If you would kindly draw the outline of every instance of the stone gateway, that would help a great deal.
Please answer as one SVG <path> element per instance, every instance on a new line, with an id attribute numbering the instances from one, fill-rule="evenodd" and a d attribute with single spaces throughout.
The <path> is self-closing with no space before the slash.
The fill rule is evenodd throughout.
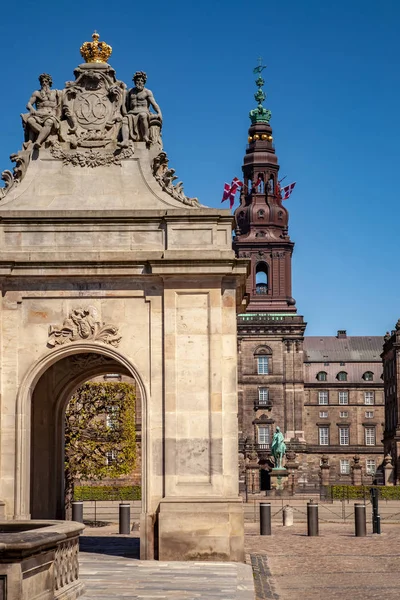
<path id="1" fill-rule="evenodd" d="M 63 90 L 53 90 L 50 76 L 43 74 L 40 79 L 41 89 L 33 93 L 28 105 L 29 114 L 23 116 L 25 139 L 22 149 L 11 157 L 16 167 L 1 174 L 6 186 L 0 189 L 0 279 L 2 287 L 0 357 L 1 388 L 0 493 L 5 519 L 59 519 L 64 517 L 63 424 L 65 408 L 74 390 L 88 379 L 108 372 L 134 376 L 142 399 L 142 473 L 141 558 L 168 560 L 243 560 L 243 514 L 238 492 L 237 438 L 237 390 L 236 311 L 241 302 L 247 271 L 247 260 L 235 258 L 231 242 L 232 218 L 229 211 L 210 209 L 185 195 L 182 182 L 175 183 L 175 170 L 171 168 L 161 142 L 161 112 L 151 92 L 145 88 L 146 74 L 136 74 L 134 90 L 128 91 L 107 62 L 112 49 L 96 35 L 80 49 L 86 61 L 74 70 L 75 80 L 68 82 Z"/>

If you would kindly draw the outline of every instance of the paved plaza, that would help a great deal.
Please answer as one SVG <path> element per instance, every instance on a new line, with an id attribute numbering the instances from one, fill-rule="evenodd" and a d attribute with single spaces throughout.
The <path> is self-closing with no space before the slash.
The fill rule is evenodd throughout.
<path id="1" fill-rule="evenodd" d="M 320 537 L 307 537 L 306 532 L 306 523 L 296 524 L 292 527 L 285 527 L 273 523 L 273 536 L 258 536 L 259 524 L 246 524 L 246 543 L 247 561 L 251 560 L 255 573 L 256 592 L 259 599 L 300 600 L 369 600 L 380 598 L 387 600 L 398 600 L 400 591 L 400 525 L 392 524 L 383 524 L 381 536 L 369 534 L 366 538 L 355 538 L 353 523 L 320 524 Z"/>
<path id="2" fill-rule="evenodd" d="M 354 538 L 353 523 L 320 523 L 320 537 L 306 537 L 306 523 L 296 524 L 292 527 L 284 528 L 279 523 L 273 523 L 273 536 L 260 536 L 258 523 L 246 523 L 246 552 L 247 564 L 139 561 L 139 540 L 135 531 L 129 536 L 118 536 L 116 524 L 101 528 L 87 528 L 81 539 L 80 572 L 87 589 L 83 600 L 96 599 L 128 599 L 231 600 L 254 600 L 254 585 L 257 600 L 369 600 L 383 597 L 387 600 L 398 600 L 400 585 L 400 525 L 384 523 L 381 536 L 369 534 L 366 538 Z"/>
<path id="3" fill-rule="evenodd" d="M 81 538 L 80 567 L 80 576 L 86 586 L 86 592 L 81 600 L 130 600 L 194 600 L 198 599 L 217 600 L 254 600 L 254 586 L 251 566 L 239 563 L 209 562 L 177 562 L 139 561 L 139 540 L 134 532 L 132 536 L 117 536 L 117 525 L 103 528 L 88 528 Z"/>

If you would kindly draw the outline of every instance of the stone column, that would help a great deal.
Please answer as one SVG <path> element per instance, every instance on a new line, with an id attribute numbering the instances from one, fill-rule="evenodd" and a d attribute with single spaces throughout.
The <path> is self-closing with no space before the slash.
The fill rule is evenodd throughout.
<path id="1" fill-rule="evenodd" d="M 327 456 L 323 455 L 321 459 L 321 463 L 320 467 L 321 473 L 321 485 L 324 486 L 328 486 L 330 483 L 330 469 L 329 460 Z"/>
<path id="2" fill-rule="evenodd" d="M 260 492 L 260 466 L 258 462 L 257 452 L 251 452 L 248 458 L 248 462 L 246 465 L 246 476 L 247 490 L 248 494 L 254 494 Z"/>
<path id="3" fill-rule="evenodd" d="M 298 473 L 299 465 L 296 461 L 296 455 L 294 451 L 288 450 L 286 454 L 286 462 L 285 466 L 288 473 L 287 486 L 289 491 L 294 495 L 298 482 Z"/>
<path id="4" fill-rule="evenodd" d="M 159 528 L 159 560 L 221 560 L 244 561 L 244 530 L 242 501 L 238 493 L 238 473 L 237 450 L 238 439 L 237 414 L 236 280 L 212 276 L 199 281 L 199 276 L 176 275 L 165 278 L 164 308 L 165 320 L 165 497 L 161 500 L 158 518 Z"/>
<path id="5" fill-rule="evenodd" d="M 390 454 L 387 454 L 384 458 L 384 464 L 383 468 L 384 474 L 384 485 L 387 486 L 393 486 L 394 484 L 394 479 L 393 474 L 394 468 L 392 462 L 392 458 Z"/>
<path id="6" fill-rule="evenodd" d="M 362 468 L 360 464 L 360 458 L 357 454 L 353 457 L 352 474 L 352 485 L 357 486 L 361 486 L 362 484 Z"/>

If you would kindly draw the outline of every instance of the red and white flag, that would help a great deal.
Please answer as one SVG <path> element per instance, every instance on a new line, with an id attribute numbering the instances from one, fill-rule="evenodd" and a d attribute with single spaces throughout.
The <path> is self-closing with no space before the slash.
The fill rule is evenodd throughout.
<path id="1" fill-rule="evenodd" d="M 232 209 L 234 202 L 235 195 L 238 189 L 238 188 L 243 186 L 243 182 L 242 182 L 236 177 L 232 180 L 231 184 L 225 183 L 224 185 L 224 189 L 223 196 L 221 202 L 223 202 L 229 199 L 230 203 L 230 208 Z"/>
<path id="2" fill-rule="evenodd" d="M 282 200 L 283 199 L 284 200 L 288 199 L 292 192 L 296 184 L 296 182 L 294 182 L 289 185 L 282 188 L 283 196 Z"/>

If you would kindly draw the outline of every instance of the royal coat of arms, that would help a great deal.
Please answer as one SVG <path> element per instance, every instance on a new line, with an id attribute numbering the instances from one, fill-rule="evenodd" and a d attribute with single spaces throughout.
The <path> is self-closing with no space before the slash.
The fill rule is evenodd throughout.
<path id="1" fill-rule="evenodd" d="M 70 142 L 72 147 L 105 147 L 117 139 L 118 131 L 121 127 L 122 115 L 122 108 L 124 100 L 125 84 L 115 79 L 115 71 L 107 64 L 89 64 L 82 67 L 78 67 L 74 72 L 76 80 L 66 83 L 63 106 L 63 111 L 65 118 L 63 125 L 62 137 Z"/>

